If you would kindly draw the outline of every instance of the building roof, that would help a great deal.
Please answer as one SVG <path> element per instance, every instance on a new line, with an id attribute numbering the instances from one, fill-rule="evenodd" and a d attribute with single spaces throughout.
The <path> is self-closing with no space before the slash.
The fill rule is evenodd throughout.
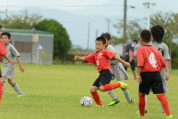
<path id="1" fill-rule="evenodd" d="M 44 31 L 33 29 L 29 30 L 23 29 L 8 29 L 4 28 L 3 27 L 2 32 L 8 32 L 12 34 L 39 34 L 50 35 L 54 35 L 52 32 Z"/>

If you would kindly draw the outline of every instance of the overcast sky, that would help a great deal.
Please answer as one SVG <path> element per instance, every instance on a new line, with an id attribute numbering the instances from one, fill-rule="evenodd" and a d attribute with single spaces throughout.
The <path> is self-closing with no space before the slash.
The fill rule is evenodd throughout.
<path id="1" fill-rule="evenodd" d="M 16 10 L 23 10 L 27 7 L 45 8 L 52 9 L 51 12 L 50 9 L 48 15 L 44 17 L 47 17 L 54 13 L 52 10 L 61 10 L 68 11 L 68 12 L 80 15 L 85 15 L 84 17 L 92 15 L 99 16 L 96 18 L 86 18 L 86 19 L 79 17 L 73 17 L 72 19 L 66 18 L 62 18 L 66 16 L 64 14 L 64 16 L 60 18 L 60 21 L 66 28 L 68 32 L 73 43 L 74 44 L 86 47 L 86 44 L 84 40 L 85 38 L 87 41 L 87 26 L 90 21 L 91 25 L 91 35 L 90 39 L 94 40 L 96 37 L 96 29 L 98 30 L 98 34 L 100 34 L 107 31 L 107 23 L 106 19 L 110 18 L 110 30 L 112 34 L 117 35 L 117 30 L 113 28 L 113 24 L 117 23 L 116 17 L 117 19 L 121 19 L 123 18 L 123 14 L 124 0 L 4 0 L 4 1 L 0 3 L 0 11 L 2 12 L 6 10 L 7 9 L 10 11 L 16 12 Z M 141 19 L 145 17 L 147 17 L 147 13 L 148 9 L 143 6 L 142 3 L 145 2 L 156 3 L 156 7 L 155 5 L 151 10 L 151 14 L 153 14 L 159 11 L 163 11 L 164 12 L 166 11 L 178 13 L 178 7 L 177 9 L 178 1 L 178 0 L 127 0 L 127 19 L 137 19 L 135 18 Z M 85 27 L 86 25 L 85 32 L 82 28 L 82 31 L 77 31 L 71 28 L 71 26 L 75 26 L 75 25 L 84 27 L 80 24 L 86 24 Z M 143 21 L 145 26 L 146 29 L 146 21 Z M 35 13 L 40 13 L 40 11 L 35 11 Z M 104 25 L 105 30 L 104 28 L 99 26 Z M 90 44 L 94 42 L 92 40 Z M 91 44 L 92 48 L 94 48 L 93 44 L 92 46 Z M 56 14 L 52 16 L 59 15 L 57 14 Z"/>

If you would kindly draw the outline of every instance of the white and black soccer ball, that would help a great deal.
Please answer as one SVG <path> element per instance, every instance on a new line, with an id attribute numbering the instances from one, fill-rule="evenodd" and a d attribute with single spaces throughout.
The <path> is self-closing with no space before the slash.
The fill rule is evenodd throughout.
<path id="1" fill-rule="evenodd" d="M 86 96 L 82 97 L 82 99 L 80 101 L 80 105 L 84 107 L 91 107 L 92 105 L 92 99 L 90 97 Z"/>

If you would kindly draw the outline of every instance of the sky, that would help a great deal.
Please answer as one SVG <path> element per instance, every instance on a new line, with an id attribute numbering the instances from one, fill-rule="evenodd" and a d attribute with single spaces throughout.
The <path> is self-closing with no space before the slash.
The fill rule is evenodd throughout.
<path id="1" fill-rule="evenodd" d="M 39 13 L 46 16 L 47 17 L 57 19 L 62 23 L 67 30 L 73 45 L 79 45 L 84 48 L 88 47 L 87 40 L 90 39 L 90 43 L 89 47 L 94 49 L 94 41 L 97 35 L 98 34 L 109 31 L 113 35 L 117 36 L 117 29 L 113 28 L 113 24 L 116 24 L 118 19 L 123 19 L 123 14 L 124 0 L 44 0 L 6 0 L 0 3 L 0 11 L 2 12 L 6 10 L 11 11 L 14 13 L 19 12 L 17 11 L 23 10 L 30 7 L 33 8 L 39 8 L 35 11 L 34 9 L 33 13 Z M 147 17 L 147 13 L 148 9 L 143 6 L 142 3 L 145 2 L 156 3 L 156 4 L 153 8 L 152 6 L 150 13 L 153 14 L 159 11 L 161 11 L 166 12 L 166 11 L 178 13 L 178 11 L 177 7 L 178 1 L 176 0 L 127 0 L 127 19 L 128 21 L 134 19 L 142 19 L 145 17 Z M 57 18 L 58 14 L 53 14 L 55 10 L 56 11 L 60 11 L 58 10 L 62 10 L 72 15 L 72 19 L 71 17 L 67 17 L 67 15 L 60 16 L 60 20 L 58 17 Z M 91 30 L 89 35 L 90 37 L 88 38 L 88 28 L 90 22 L 90 30 Z M 43 13 L 44 9 L 48 9 L 49 13 Z M 146 29 L 146 22 L 147 21 L 143 20 L 143 24 Z M 108 24 L 108 19 L 110 20 L 109 25 Z M 77 31 L 77 28 L 82 29 Z M 32 12 L 32 9 L 28 9 L 31 10 Z"/>

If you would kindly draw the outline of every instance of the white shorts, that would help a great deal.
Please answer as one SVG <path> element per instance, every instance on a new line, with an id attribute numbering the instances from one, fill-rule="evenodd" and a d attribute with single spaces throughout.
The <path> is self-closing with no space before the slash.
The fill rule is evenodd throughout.
<path id="1" fill-rule="evenodd" d="M 123 81 L 128 79 L 128 76 L 126 72 L 122 63 L 119 62 L 113 65 L 110 65 L 111 74 L 112 73 L 113 73 L 117 81 Z"/>
<path id="2" fill-rule="evenodd" d="M 5 78 L 12 79 L 14 76 L 14 71 L 15 65 L 13 65 L 10 63 L 5 63 L 4 66 L 4 70 L 2 74 L 2 76 L 7 77 Z"/>

